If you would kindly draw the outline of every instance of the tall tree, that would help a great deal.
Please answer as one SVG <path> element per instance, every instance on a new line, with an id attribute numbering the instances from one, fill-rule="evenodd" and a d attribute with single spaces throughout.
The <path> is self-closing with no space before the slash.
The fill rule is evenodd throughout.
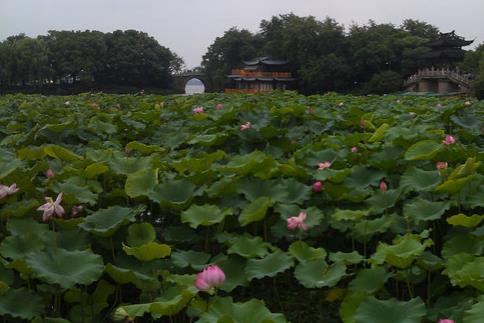
<path id="1" fill-rule="evenodd" d="M 244 29 L 240 30 L 236 28 L 231 28 L 221 37 L 217 37 L 213 44 L 209 47 L 206 53 L 203 57 L 202 66 L 209 79 L 213 88 L 218 89 L 223 89 L 227 76 L 233 68 L 241 66 L 243 60 L 247 60 L 253 58 L 259 54 L 260 50 L 260 41 L 259 37 Z"/>

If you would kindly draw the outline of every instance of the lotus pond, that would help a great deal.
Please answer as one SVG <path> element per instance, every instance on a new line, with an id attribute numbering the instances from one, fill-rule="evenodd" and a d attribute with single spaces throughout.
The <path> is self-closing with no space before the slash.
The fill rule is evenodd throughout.
<path id="1" fill-rule="evenodd" d="M 484 132 L 484 102 L 461 98 L 394 96 L 355 97 L 332 94 L 308 97 L 287 92 L 267 95 L 234 95 L 210 94 L 193 97 L 89 94 L 67 97 L 53 97 L 20 95 L 0 97 L 0 314 L 5 322 L 198 322 L 202 323 L 225 322 L 247 323 L 290 322 L 399 323 L 436 322 L 442 319 L 468 323 L 482 323 L 484 315 Z"/>

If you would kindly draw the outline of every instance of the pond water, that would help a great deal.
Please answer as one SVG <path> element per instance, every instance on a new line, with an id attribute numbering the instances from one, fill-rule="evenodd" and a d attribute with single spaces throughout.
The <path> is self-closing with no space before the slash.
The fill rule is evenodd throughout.
<path id="1" fill-rule="evenodd" d="M 197 79 L 192 79 L 188 81 L 185 87 L 185 94 L 187 95 L 200 94 L 205 92 L 205 88 L 204 83 Z"/>

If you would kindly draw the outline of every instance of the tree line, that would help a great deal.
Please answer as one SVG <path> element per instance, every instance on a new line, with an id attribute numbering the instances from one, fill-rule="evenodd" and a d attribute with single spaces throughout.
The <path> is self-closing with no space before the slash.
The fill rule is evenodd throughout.
<path id="1" fill-rule="evenodd" d="M 32 38 L 22 34 L 9 37 L 0 44 L 0 87 L 34 86 L 39 87 L 58 84 L 74 84 L 79 83 L 88 84 L 95 87 L 104 85 L 115 86 L 126 86 L 166 88 L 170 86 L 172 74 L 182 68 L 183 61 L 180 57 L 169 49 L 161 45 L 152 37 L 145 33 L 133 30 L 122 31 L 118 30 L 110 33 L 105 33 L 97 31 L 49 31 L 48 34 Z"/>
<path id="2" fill-rule="evenodd" d="M 222 88 L 227 85 L 227 75 L 233 67 L 241 67 L 241 62 L 258 56 L 269 56 L 290 60 L 289 69 L 295 74 L 298 80 L 297 89 L 306 94 L 332 91 L 362 94 L 372 93 L 379 94 L 400 91 L 404 79 L 416 72 L 420 68 L 425 67 L 426 63 L 420 56 L 430 50 L 425 44 L 437 38 L 440 32 L 437 27 L 422 21 L 407 19 L 399 26 L 391 24 L 378 24 L 371 20 L 365 25 L 354 24 L 346 28 L 332 18 L 327 18 L 321 21 L 312 16 L 300 17 L 293 14 L 273 16 L 270 20 L 262 20 L 258 33 L 253 33 L 244 29 L 231 28 L 211 44 L 203 58 L 202 67 L 210 78 L 213 88 Z M 473 70 L 478 70 L 474 61 Z M 469 57 L 475 52 L 471 50 Z"/>
<path id="3" fill-rule="evenodd" d="M 403 80 L 427 64 L 420 56 L 430 49 L 424 45 L 439 36 L 440 29 L 426 22 L 408 19 L 398 26 L 391 24 L 378 24 L 371 20 L 363 25 L 353 24 L 347 28 L 332 18 L 319 20 L 312 16 L 302 17 L 292 14 L 273 17 L 260 23 L 259 31 L 254 33 L 244 29 L 231 28 L 209 46 L 203 58 L 201 66 L 193 70 L 207 74 L 211 88 L 221 90 L 226 87 L 231 69 L 243 66 L 241 62 L 259 56 L 268 56 L 290 60 L 288 68 L 297 78 L 297 90 L 305 94 L 333 91 L 345 93 L 365 94 L 369 93 L 382 94 L 401 90 Z M 9 37 L 0 44 L 0 88 L 24 86 L 40 87 L 59 84 L 87 84 L 94 88 L 122 86 L 164 88 L 170 88 L 173 74 L 181 71 L 184 64 L 180 57 L 145 33 L 133 30 L 122 31 L 118 30 L 110 33 L 95 31 L 49 31 L 47 35 L 32 38 L 22 34 Z M 484 44 L 469 52 L 460 67 L 475 75 L 474 86 L 476 95 L 484 98 Z"/>

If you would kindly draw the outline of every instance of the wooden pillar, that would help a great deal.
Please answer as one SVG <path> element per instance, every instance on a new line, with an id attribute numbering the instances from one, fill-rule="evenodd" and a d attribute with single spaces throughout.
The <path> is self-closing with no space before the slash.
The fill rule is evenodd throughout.
<path id="1" fill-rule="evenodd" d="M 418 84 L 418 92 L 430 92 L 431 90 L 431 85 L 429 81 L 424 79 L 422 79 Z"/>

